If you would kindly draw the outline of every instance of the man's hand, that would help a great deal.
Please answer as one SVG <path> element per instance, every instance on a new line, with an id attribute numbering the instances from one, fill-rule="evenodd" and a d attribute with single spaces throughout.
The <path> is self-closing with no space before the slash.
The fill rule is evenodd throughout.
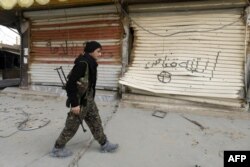
<path id="1" fill-rule="evenodd" d="M 72 107 L 71 109 L 71 113 L 72 111 L 75 115 L 79 115 L 80 113 L 80 106 L 79 105 L 75 107 Z"/>

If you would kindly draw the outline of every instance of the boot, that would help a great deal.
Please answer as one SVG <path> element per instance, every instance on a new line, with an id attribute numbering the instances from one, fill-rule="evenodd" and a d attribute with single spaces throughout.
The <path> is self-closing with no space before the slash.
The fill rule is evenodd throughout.
<path id="1" fill-rule="evenodd" d="M 56 148 L 54 147 L 50 153 L 50 156 L 55 157 L 67 157 L 72 155 L 73 154 L 72 151 L 69 150 L 65 148 Z"/>
<path id="2" fill-rule="evenodd" d="M 102 153 L 109 152 L 113 152 L 117 150 L 119 146 L 118 144 L 113 144 L 111 143 L 107 140 L 105 144 L 101 146 L 101 151 Z"/>

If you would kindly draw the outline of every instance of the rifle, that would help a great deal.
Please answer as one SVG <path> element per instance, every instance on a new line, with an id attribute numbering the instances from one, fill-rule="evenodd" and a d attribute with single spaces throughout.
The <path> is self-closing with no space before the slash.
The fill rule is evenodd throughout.
<path id="1" fill-rule="evenodd" d="M 61 81 L 62 85 L 62 89 L 66 89 L 66 87 L 67 79 L 63 70 L 62 66 L 61 66 L 58 68 L 53 69 L 56 70 Z M 62 77 L 63 75 L 63 79 Z"/>
<path id="2" fill-rule="evenodd" d="M 56 70 L 61 81 L 62 85 L 62 89 L 66 90 L 64 89 L 66 89 L 66 85 L 67 81 L 68 81 L 63 69 L 61 65 L 59 68 L 55 68 L 54 70 Z M 77 117 L 83 130 L 83 132 L 84 132 L 88 131 L 84 128 L 83 123 L 79 115 L 77 115 Z M 81 109 L 81 104 L 80 106 L 80 111 Z"/>

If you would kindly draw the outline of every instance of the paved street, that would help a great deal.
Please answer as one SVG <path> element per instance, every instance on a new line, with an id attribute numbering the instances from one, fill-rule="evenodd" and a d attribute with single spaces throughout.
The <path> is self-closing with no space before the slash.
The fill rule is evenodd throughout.
<path id="1" fill-rule="evenodd" d="M 76 136 L 68 143 L 67 147 L 73 151 L 74 155 L 68 158 L 51 158 L 48 154 L 53 146 L 55 140 L 63 127 L 68 110 L 65 106 L 65 97 L 54 96 L 47 93 L 17 91 L 15 88 L 10 91 L 3 91 L 0 95 L 0 167 L 53 167 L 57 166 L 66 167 L 70 166 L 75 167 L 137 167 L 150 167 L 154 166 L 161 167 L 223 167 L 223 150 L 250 150 L 250 121 L 247 119 L 239 119 L 235 118 L 206 116 L 167 111 L 166 117 L 162 118 L 152 116 L 153 111 L 144 109 L 140 109 L 120 103 L 116 100 L 103 102 L 99 100 L 97 102 L 105 129 L 105 131 L 110 141 L 119 143 L 120 147 L 116 153 L 107 154 L 99 152 L 99 145 L 93 139 L 89 131 L 83 134 L 82 129 L 79 128 Z"/>

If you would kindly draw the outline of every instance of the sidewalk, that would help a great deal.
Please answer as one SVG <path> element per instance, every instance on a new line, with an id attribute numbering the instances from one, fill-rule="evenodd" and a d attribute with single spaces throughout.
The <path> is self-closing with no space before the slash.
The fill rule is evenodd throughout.
<path id="1" fill-rule="evenodd" d="M 95 150 L 98 146 L 95 142 L 78 162 L 78 166 L 99 167 L 153 167 L 151 166 L 160 167 L 223 167 L 223 150 L 250 150 L 250 124 L 249 120 L 231 120 L 223 118 L 218 118 L 201 116 L 186 114 L 173 113 L 169 112 L 164 119 L 152 116 L 152 111 L 147 111 L 139 109 L 129 108 L 119 108 L 117 113 L 108 124 L 106 128 L 106 132 L 111 135 L 114 140 L 119 142 L 120 146 L 120 150 L 115 154 L 97 154 Z M 190 121 L 194 121 L 201 125 L 199 126 Z"/>
<path id="2" fill-rule="evenodd" d="M 13 88 L 0 93 L 0 143 L 1 147 L 0 152 L 0 167 L 45 167 L 67 166 L 74 161 L 74 157 L 71 157 L 63 159 L 51 158 L 48 154 L 52 148 L 56 139 L 60 133 L 64 125 L 68 110 L 65 106 L 65 98 L 56 96 L 51 94 L 32 91 L 26 91 Z M 84 134 L 80 127 L 75 137 L 68 143 L 67 147 L 73 151 L 75 157 L 79 153 L 88 148 L 88 146 L 92 140 L 92 136 L 89 130 Z M 117 101 L 111 102 L 103 102 L 98 105 L 104 125 L 110 120 L 117 108 Z M 23 129 L 21 130 L 17 130 L 18 124 L 27 121 Z M 87 128 L 86 124 L 83 125 Z M 100 150 L 96 150 L 97 153 Z"/>
<path id="3" fill-rule="evenodd" d="M 233 118 L 218 118 L 211 116 L 201 116 L 190 114 L 168 112 L 164 118 L 152 116 L 153 110 L 138 109 L 124 105 L 117 106 L 118 101 L 106 102 L 97 102 L 103 122 L 105 128 L 105 132 L 112 142 L 118 142 L 120 146 L 119 150 L 115 153 L 107 154 L 99 153 L 99 146 L 88 130 L 84 135 L 80 128 L 74 138 L 68 143 L 67 148 L 71 149 L 74 153 L 72 157 L 61 159 L 48 157 L 48 153 L 51 149 L 63 126 L 68 110 L 65 106 L 65 98 L 43 94 L 26 92 L 15 95 L 12 93 L 0 93 L 0 143 L 1 147 L 0 152 L 0 167 L 54 167 L 58 166 L 65 167 L 71 166 L 76 167 L 150 167 L 154 166 L 159 167 L 223 167 L 223 150 L 250 150 L 250 120 L 244 119 L 244 120 Z M 21 131 L 17 129 L 18 124 L 27 120 L 26 126 L 23 126 Z"/>

